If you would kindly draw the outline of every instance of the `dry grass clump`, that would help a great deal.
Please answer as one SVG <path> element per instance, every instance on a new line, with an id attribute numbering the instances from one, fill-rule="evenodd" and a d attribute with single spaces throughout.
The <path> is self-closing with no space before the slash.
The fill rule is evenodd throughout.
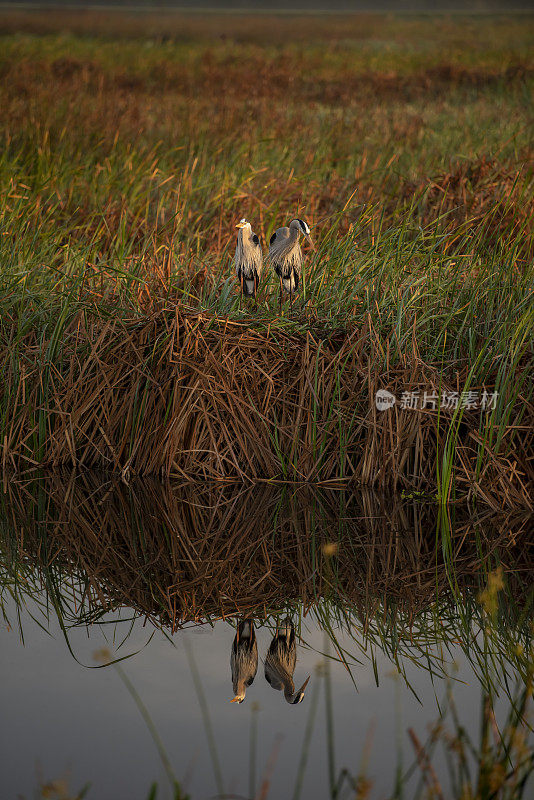
<path id="1" fill-rule="evenodd" d="M 374 400 L 377 388 L 386 387 L 400 398 L 406 387 L 438 392 L 457 390 L 467 382 L 468 373 L 447 379 L 438 368 L 418 360 L 415 340 L 401 365 L 384 363 L 380 341 L 370 321 L 354 330 L 340 330 L 325 338 L 309 329 L 305 335 L 271 328 L 267 319 L 264 329 L 217 317 L 169 308 L 146 318 L 107 322 L 80 314 L 62 334 L 63 342 L 52 362 L 48 361 L 53 341 L 41 342 L 30 332 L 21 343 L 28 366 L 20 376 L 13 403 L 14 381 L 8 378 L 0 390 L 0 401 L 10 410 L 2 450 L 2 465 L 20 470 L 35 464 L 48 467 L 70 466 L 110 470 L 124 475 L 152 473 L 189 479 L 269 479 L 360 484 L 388 489 L 436 490 L 436 476 L 443 470 L 442 482 L 437 485 L 444 499 L 448 498 L 453 484 L 461 494 L 479 496 L 495 508 L 529 503 L 528 485 L 532 480 L 533 428 L 532 405 L 523 397 L 521 437 L 514 437 L 514 423 L 502 428 L 500 438 L 492 434 L 491 414 L 464 409 L 461 416 L 452 409 L 415 411 L 398 407 L 384 412 L 377 411 Z M 529 366 L 527 362 L 516 364 L 516 381 Z M 451 425 L 455 437 L 451 454 Z"/>

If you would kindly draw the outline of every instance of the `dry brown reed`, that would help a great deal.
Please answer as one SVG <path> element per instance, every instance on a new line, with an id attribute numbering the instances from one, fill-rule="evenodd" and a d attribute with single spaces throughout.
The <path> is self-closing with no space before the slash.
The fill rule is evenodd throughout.
<path id="1" fill-rule="evenodd" d="M 429 224 L 440 218 L 444 220 L 443 228 L 449 232 L 469 229 L 473 233 L 482 232 L 487 246 L 518 237 L 518 265 L 524 265 L 531 262 L 534 255 L 534 215 L 531 201 L 525 199 L 524 187 L 534 163 L 529 152 L 520 168 L 515 168 L 487 157 L 458 162 L 445 172 L 434 176 L 423 186 L 419 183 L 407 181 L 400 189 L 406 199 L 415 197 L 420 198 L 415 206 L 423 224 Z M 448 251 L 454 251 L 455 237 L 451 236 Z"/>
<path id="2" fill-rule="evenodd" d="M 20 378 L 1 449 L 1 465 L 19 470 L 34 466 L 102 469 L 125 475 L 156 474 L 190 480 L 291 480 L 339 485 L 347 482 L 389 490 L 404 488 L 433 491 L 453 411 L 395 409 L 376 411 L 375 391 L 384 386 L 399 397 L 406 388 L 438 392 L 463 389 L 462 373 L 446 381 L 440 370 L 419 360 L 416 340 L 401 366 L 384 365 L 384 355 L 370 321 L 352 332 L 340 330 L 325 338 L 311 329 L 305 336 L 261 328 L 173 308 L 140 319 L 105 321 L 80 314 L 70 331 L 65 332 L 61 358 L 47 365 L 50 342 L 38 342 L 32 333 L 23 342 L 29 368 Z M 526 403 L 522 434 L 511 454 L 488 443 L 484 467 L 477 480 L 473 479 L 481 436 L 479 410 L 465 412 L 460 426 L 453 471 L 458 493 L 478 496 L 494 508 L 529 504 L 529 484 L 533 481 L 534 426 L 531 406 Z M 13 393 L 10 378 L 0 387 L 0 399 Z M 503 439 L 514 433 L 512 422 Z"/>

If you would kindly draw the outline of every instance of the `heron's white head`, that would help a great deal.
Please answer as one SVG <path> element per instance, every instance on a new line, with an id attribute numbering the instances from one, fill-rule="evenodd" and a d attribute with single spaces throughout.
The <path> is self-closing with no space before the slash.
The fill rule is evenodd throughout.
<path id="1" fill-rule="evenodd" d="M 229 702 L 233 703 L 237 703 L 240 704 L 244 701 L 245 697 L 245 691 L 244 691 L 236 694 L 236 696 Z"/>
<path id="2" fill-rule="evenodd" d="M 299 704 L 303 700 L 306 688 L 310 679 L 310 675 L 306 680 L 299 690 L 296 692 L 291 701 L 291 704 Z"/>
<path id="3" fill-rule="evenodd" d="M 236 228 L 241 229 L 248 227 L 250 230 L 251 226 L 250 223 L 244 218 L 243 218 L 236 224 Z"/>
<path id="4" fill-rule="evenodd" d="M 309 243 L 313 246 L 313 243 L 310 234 L 310 229 L 307 223 L 303 219 L 297 218 L 290 223 L 290 227 L 295 229 L 304 236 Z"/>

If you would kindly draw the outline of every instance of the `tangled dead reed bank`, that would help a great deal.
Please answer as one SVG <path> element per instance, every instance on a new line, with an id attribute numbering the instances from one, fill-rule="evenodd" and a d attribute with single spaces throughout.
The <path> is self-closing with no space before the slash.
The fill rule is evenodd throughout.
<path id="1" fill-rule="evenodd" d="M 477 497 L 495 508 L 530 504 L 529 489 L 534 477 L 534 415 L 529 398 L 515 391 L 528 377 L 529 361 L 513 364 L 514 374 L 499 383 L 500 364 L 487 377 L 487 390 L 500 389 L 500 405 L 506 412 L 496 435 L 494 415 L 478 408 L 403 408 L 398 404 L 386 411 L 376 410 L 375 391 L 385 387 L 399 399 L 405 391 L 436 393 L 458 392 L 469 386 L 469 368 L 447 375 L 441 366 L 421 361 L 415 337 L 401 362 L 391 365 L 370 319 L 359 327 L 324 333 L 311 327 L 305 335 L 270 327 L 268 320 L 263 328 L 206 315 L 170 308 L 143 318 L 109 321 L 79 313 L 60 339 L 39 340 L 33 331 L 19 345 L 25 353 L 18 376 L 6 370 L 0 400 L 6 410 L 4 439 L 0 446 L 2 466 L 20 471 L 39 466 L 108 470 L 125 476 L 151 474 L 201 480 L 277 480 L 340 484 L 345 482 L 392 490 L 401 488 L 436 493 L 444 500 L 456 496 Z"/>

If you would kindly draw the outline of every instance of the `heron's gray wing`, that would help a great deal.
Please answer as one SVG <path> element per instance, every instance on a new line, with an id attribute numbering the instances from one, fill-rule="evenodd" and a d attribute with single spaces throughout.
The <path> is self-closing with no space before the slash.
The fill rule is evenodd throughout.
<path id="1" fill-rule="evenodd" d="M 244 278 L 246 275 L 245 269 L 249 259 L 247 257 L 248 240 L 243 235 L 243 233 L 240 229 L 237 241 L 234 261 L 238 280 L 241 280 L 242 275 Z"/>
<path id="2" fill-rule="evenodd" d="M 285 621 L 286 634 L 288 637 L 288 643 L 291 648 L 294 645 L 296 636 L 295 635 L 295 629 L 293 623 L 288 617 Z"/>
<path id="3" fill-rule="evenodd" d="M 254 680 L 257 673 L 258 663 L 258 654 L 257 643 L 255 637 L 252 646 L 249 651 L 248 658 L 248 670 L 249 676 L 246 682 L 247 686 L 250 686 Z"/>
<path id="4" fill-rule="evenodd" d="M 253 253 L 254 269 L 256 273 L 255 278 L 258 283 L 261 275 L 263 263 L 263 257 L 260 239 L 256 234 L 253 234 L 251 240 L 253 243 Z"/>
<path id="5" fill-rule="evenodd" d="M 258 659 L 257 648 L 253 654 L 255 657 L 251 663 L 250 667 L 252 671 L 250 676 L 246 682 L 247 686 L 250 686 L 253 682 L 255 678 L 257 673 L 258 663 Z"/>
<path id="6" fill-rule="evenodd" d="M 270 240 L 269 252 L 272 254 L 277 252 L 279 248 L 283 247 L 290 234 L 290 230 L 286 226 L 276 230 L 271 237 Z"/>
<path id="7" fill-rule="evenodd" d="M 280 678 L 279 674 L 275 666 L 267 660 L 265 662 L 265 677 L 267 681 L 271 686 L 274 690 L 283 690 L 283 683 Z"/>
<path id="8" fill-rule="evenodd" d="M 232 685 L 235 695 L 237 692 L 237 683 L 236 660 L 236 649 L 235 638 L 234 641 L 231 652 L 230 664 L 231 666 L 231 673 Z"/>

